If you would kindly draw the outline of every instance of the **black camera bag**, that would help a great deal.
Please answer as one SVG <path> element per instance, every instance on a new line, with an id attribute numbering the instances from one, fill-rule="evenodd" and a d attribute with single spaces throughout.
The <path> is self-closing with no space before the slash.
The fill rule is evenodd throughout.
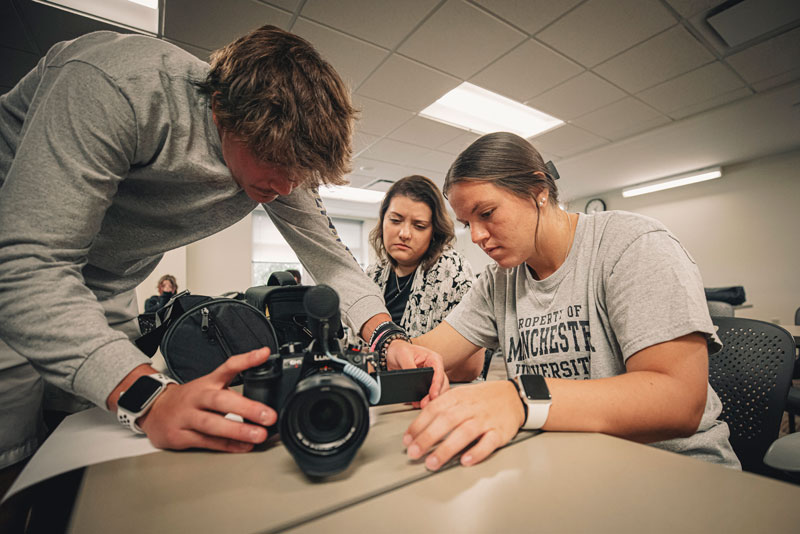
<path id="1" fill-rule="evenodd" d="M 217 298 L 192 295 L 185 292 L 174 297 L 170 303 L 156 313 L 156 328 L 136 340 L 136 344 L 145 354 L 152 356 L 160 343 L 160 349 L 170 373 L 179 382 L 184 383 L 205 375 L 211 372 L 233 355 L 247 352 L 267 346 L 274 354 L 278 347 L 276 334 L 268 318 L 259 310 L 243 301 L 224 297 Z M 242 382 L 237 378 L 233 385 Z"/>

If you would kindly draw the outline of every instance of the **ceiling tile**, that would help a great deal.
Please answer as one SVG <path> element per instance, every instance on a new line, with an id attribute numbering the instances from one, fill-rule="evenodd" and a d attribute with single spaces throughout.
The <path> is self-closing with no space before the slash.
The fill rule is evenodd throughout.
<path id="1" fill-rule="evenodd" d="M 800 79 L 800 65 L 799 67 L 782 73 L 778 75 L 753 83 L 752 86 L 756 91 L 761 92 L 780 86 L 798 79 Z"/>
<path id="2" fill-rule="evenodd" d="M 613 140 L 618 140 L 669 122 L 668 118 L 641 102 L 631 97 L 628 97 L 610 105 L 590 113 L 571 122 L 580 127 L 602 137 Z"/>
<path id="3" fill-rule="evenodd" d="M 707 12 L 712 8 L 727 1 L 725 0 L 666 0 L 683 18 L 687 19 L 699 13 Z"/>
<path id="4" fill-rule="evenodd" d="M 588 67 L 593 66 L 613 56 L 675 24 L 676 18 L 657 0 L 589 0 L 535 36 L 571 58 Z"/>
<path id="5" fill-rule="evenodd" d="M 792 30 L 725 58 L 728 63 L 741 74 L 747 82 L 752 83 L 758 82 L 797 68 L 800 63 L 800 26 Z"/>
<path id="6" fill-rule="evenodd" d="M 629 92 L 635 93 L 682 74 L 714 60 L 714 56 L 681 25 L 677 25 L 595 68 L 594 71 Z"/>
<path id="7" fill-rule="evenodd" d="M 393 54 L 366 80 L 358 90 L 360 94 L 416 112 L 423 109 L 460 83 L 458 79 L 439 72 L 403 57 Z"/>
<path id="8" fill-rule="evenodd" d="M 207 50 L 199 47 L 165 38 L 164 40 L 181 48 L 185 50 L 203 61 L 208 62 L 210 58 L 211 50 Z"/>
<path id="9" fill-rule="evenodd" d="M 437 147 L 437 150 L 449 153 L 455 155 L 459 154 L 476 140 L 480 137 L 480 135 L 472 132 L 464 132 L 459 136 L 452 140 L 444 144 Z"/>
<path id="10" fill-rule="evenodd" d="M 311 42 L 318 51 L 329 61 L 350 87 L 354 88 L 361 84 L 364 80 L 388 54 L 388 51 L 305 19 L 299 18 L 291 30 Z"/>
<path id="11" fill-rule="evenodd" d="M 398 52 L 456 76 L 466 79 L 525 39 L 527 36 L 473 6 L 458 0 L 450 0 L 437 11 L 398 48 Z"/>
<path id="12" fill-rule="evenodd" d="M 354 155 L 358 155 L 365 150 L 370 146 L 376 142 L 380 137 L 356 131 L 353 137 L 353 151 Z"/>
<path id="13" fill-rule="evenodd" d="M 261 1 L 287 10 L 291 12 L 294 12 L 300 3 L 300 0 L 259 0 Z"/>
<path id="14" fill-rule="evenodd" d="M 449 169 L 455 159 L 453 155 L 448 153 L 434 150 L 435 151 L 430 151 L 417 158 L 413 162 L 414 165 L 440 173 L 445 174 Z"/>
<path id="15" fill-rule="evenodd" d="M 606 140 L 571 124 L 567 124 L 529 140 L 538 150 L 558 156 L 565 157 L 579 153 L 601 145 L 610 143 Z"/>
<path id="16" fill-rule="evenodd" d="M 391 133 L 389 137 L 393 139 L 427 147 L 437 147 L 460 136 L 465 130 L 422 117 L 417 116 L 404 124 L 399 128 Z"/>
<path id="17" fill-rule="evenodd" d="M 355 36 L 393 50 L 408 33 L 418 25 L 437 4 L 439 0 L 338 0 L 334 3 L 329 0 L 308 0 L 302 8 L 302 15 Z"/>
<path id="18" fill-rule="evenodd" d="M 530 106 L 566 121 L 597 109 L 625 97 L 626 93 L 591 72 L 585 72 L 542 94 L 527 102 Z"/>
<path id="19" fill-rule="evenodd" d="M 551 88 L 581 72 L 583 68 L 533 40 L 529 40 L 511 52 L 492 64 L 470 80 L 470 82 L 518 101 L 522 102 Z"/>
<path id="20" fill-rule="evenodd" d="M 557 2 L 550 0 L 476 0 L 476 2 L 510 23 L 532 34 L 540 30 L 579 3 L 584 0 L 561 0 Z"/>
<path id="21" fill-rule="evenodd" d="M 406 175 L 406 166 L 371 159 L 362 156 L 354 159 L 353 164 L 354 172 L 362 176 L 368 176 L 374 178 L 382 178 L 396 180 Z"/>
<path id="22" fill-rule="evenodd" d="M 677 120 L 691 116 L 701 112 L 709 110 L 752 95 L 754 94 L 752 90 L 746 87 L 741 87 L 701 102 L 671 111 L 668 115 L 673 119 Z"/>
<path id="23" fill-rule="evenodd" d="M 247 0 L 228 0 L 224 3 L 216 0 L 170 0 L 164 3 L 164 37 L 206 49 L 214 50 L 263 25 L 270 24 L 286 29 L 291 19 L 291 15 L 276 8 Z"/>
<path id="24" fill-rule="evenodd" d="M 646 90 L 635 96 L 667 115 L 676 110 L 706 101 L 744 86 L 743 81 L 727 66 L 720 62 L 716 61 L 673 79 Z"/>
<path id="25" fill-rule="evenodd" d="M 349 186 L 354 187 L 363 188 L 371 182 L 372 182 L 376 179 L 374 177 L 366 176 L 358 174 L 349 174 L 344 177 L 349 181 Z"/>
<path id="26" fill-rule="evenodd" d="M 405 143 L 384 138 L 374 144 L 367 150 L 363 152 L 363 157 L 380 161 L 394 163 L 400 165 L 416 165 L 415 159 L 430 151 L 429 149 L 408 143 Z"/>
<path id="27" fill-rule="evenodd" d="M 356 125 L 357 130 L 363 132 L 383 137 L 414 116 L 412 112 L 359 95 L 354 95 L 354 105 L 360 112 Z"/>

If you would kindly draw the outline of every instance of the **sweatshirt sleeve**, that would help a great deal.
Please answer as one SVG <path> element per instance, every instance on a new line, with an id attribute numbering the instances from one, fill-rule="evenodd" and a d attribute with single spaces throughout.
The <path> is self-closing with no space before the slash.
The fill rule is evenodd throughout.
<path id="1" fill-rule="evenodd" d="M 365 274 L 349 250 L 340 239 L 317 191 L 298 187 L 290 194 L 263 206 L 286 241 L 293 249 L 301 262 L 317 283 L 329 285 L 337 291 L 340 299 L 340 307 L 351 329 L 358 333 L 366 321 L 379 313 L 387 313 L 380 290 Z"/>
<path id="2" fill-rule="evenodd" d="M 118 88 L 97 69 L 81 62 L 72 62 L 55 67 L 38 66 L 41 81 L 27 111 L 24 128 L 0 194 L 0 337 L 29 361 L 44 378 L 63 390 L 80 395 L 102 407 L 113 388 L 136 366 L 149 361 L 123 334 L 109 327 L 103 308 L 85 282 L 82 272 L 87 263 L 89 251 L 122 179 L 127 175 L 137 142 L 137 130 L 133 109 Z"/>

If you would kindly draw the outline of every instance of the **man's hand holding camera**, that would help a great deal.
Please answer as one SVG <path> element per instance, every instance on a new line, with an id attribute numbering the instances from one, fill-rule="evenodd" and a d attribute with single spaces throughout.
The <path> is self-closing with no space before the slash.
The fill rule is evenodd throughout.
<path id="1" fill-rule="evenodd" d="M 278 416 L 272 408 L 227 389 L 230 382 L 242 371 L 260 365 L 266 361 L 270 353 L 268 347 L 231 357 L 210 374 L 182 385 L 169 385 L 162 395 L 158 396 L 151 409 L 137 421 L 155 447 L 167 449 L 203 448 L 231 452 L 247 452 L 267 438 L 266 426 L 274 425 Z M 246 420 L 257 422 L 264 426 L 237 422 L 224 418 L 227 413 L 238 414 Z"/>

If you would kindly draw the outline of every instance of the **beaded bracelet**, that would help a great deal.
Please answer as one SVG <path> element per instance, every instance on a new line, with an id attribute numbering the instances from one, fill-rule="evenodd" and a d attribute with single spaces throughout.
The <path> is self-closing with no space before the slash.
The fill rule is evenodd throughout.
<path id="1" fill-rule="evenodd" d="M 393 330 L 386 335 L 381 337 L 376 343 L 376 346 L 379 357 L 379 365 L 382 371 L 387 369 L 387 355 L 389 346 L 394 340 L 401 339 L 410 343 L 410 338 L 403 329 L 398 328 Z"/>

